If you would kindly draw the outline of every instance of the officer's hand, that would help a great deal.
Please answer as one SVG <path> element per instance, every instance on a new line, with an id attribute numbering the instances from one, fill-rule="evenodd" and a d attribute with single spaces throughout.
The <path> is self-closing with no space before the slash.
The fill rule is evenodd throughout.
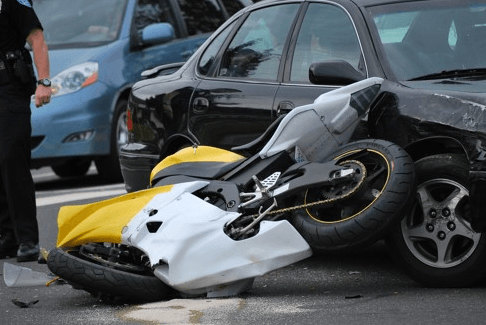
<path id="1" fill-rule="evenodd" d="M 51 87 L 47 87 L 42 85 L 38 85 L 36 89 L 35 96 L 35 101 L 36 107 L 40 107 L 50 102 L 51 93 L 52 93 Z"/>

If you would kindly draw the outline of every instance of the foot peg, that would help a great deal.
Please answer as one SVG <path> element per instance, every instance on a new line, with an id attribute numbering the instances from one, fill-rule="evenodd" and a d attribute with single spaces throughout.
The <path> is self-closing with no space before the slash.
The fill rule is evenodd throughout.
<path id="1" fill-rule="evenodd" d="M 261 200 L 265 200 L 271 197 L 271 193 L 269 190 L 277 181 L 281 173 L 277 172 L 269 176 L 265 180 L 261 181 L 254 175 L 252 177 L 255 183 L 256 187 L 255 192 L 249 193 L 240 193 L 240 197 L 244 198 L 246 197 L 251 199 L 240 204 L 239 207 L 242 208 L 252 204 Z"/>

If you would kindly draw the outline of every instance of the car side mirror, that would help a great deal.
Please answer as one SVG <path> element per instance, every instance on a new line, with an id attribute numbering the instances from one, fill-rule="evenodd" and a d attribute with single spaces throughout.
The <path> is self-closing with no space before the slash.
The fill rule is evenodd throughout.
<path id="1" fill-rule="evenodd" d="M 358 81 L 364 80 L 365 76 L 360 72 L 358 71 L 347 62 L 342 60 L 337 60 L 333 61 L 316 62 L 311 64 L 309 68 L 309 79 L 313 84 L 322 85 L 348 85 Z"/>
<path id="2" fill-rule="evenodd" d="M 157 24 L 152 24 L 145 27 L 142 31 L 142 41 L 144 45 L 152 45 L 164 43 L 169 41 L 175 38 L 175 34 L 174 29 L 172 25 L 168 23 L 155 23 Z"/>

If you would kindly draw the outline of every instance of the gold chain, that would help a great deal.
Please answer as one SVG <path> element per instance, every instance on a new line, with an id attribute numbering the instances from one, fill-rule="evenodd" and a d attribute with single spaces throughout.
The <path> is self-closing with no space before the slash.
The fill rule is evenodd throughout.
<path id="1" fill-rule="evenodd" d="M 363 176 L 355 188 L 350 192 L 338 198 L 332 198 L 300 205 L 296 206 L 279 209 L 268 212 L 268 215 L 273 215 L 275 214 L 288 212 L 311 207 L 323 204 L 331 203 L 332 202 L 346 198 L 352 195 L 361 187 L 365 180 L 367 175 L 366 167 L 360 161 L 354 160 L 349 160 L 339 163 L 342 165 L 348 163 L 354 163 L 360 166 Z M 251 217 L 257 217 L 260 215 L 256 214 L 255 215 L 251 215 Z"/>

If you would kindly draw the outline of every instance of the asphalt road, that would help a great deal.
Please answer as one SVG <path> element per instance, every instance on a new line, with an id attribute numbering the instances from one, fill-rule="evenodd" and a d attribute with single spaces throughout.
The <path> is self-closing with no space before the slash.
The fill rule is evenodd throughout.
<path id="1" fill-rule="evenodd" d="M 15 287 L 8 287 L 0 280 L 0 324 L 215 324 L 380 324 L 486 324 L 486 285 L 462 289 L 433 289 L 421 287 L 400 272 L 390 259 L 384 243 L 380 242 L 375 245 L 355 252 L 314 255 L 306 260 L 257 278 L 251 291 L 238 297 L 215 299 L 178 299 L 142 305 L 109 305 L 101 302 L 87 293 L 62 284 Z M 40 245 L 48 250 L 55 247 L 57 233 L 56 218 L 60 206 L 68 204 L 84 204 L 124 193 L 123 184 L 106 184 L 91 171 L 89 176 L 80 179 L 62 180 L 53 175 L 48 168 L 33 172 L 36 183 L 36 191 L 40 229 Z M 50 274 L 46 266 L 35 262 L 17 263 L 15 259 L 0 260 L 2 278 L 4 262 L 27 268 L 45 275 Z M 14 299 L 26 303 L 39 301 L 27 308 L 21 308 L 13 303 Z"/>

